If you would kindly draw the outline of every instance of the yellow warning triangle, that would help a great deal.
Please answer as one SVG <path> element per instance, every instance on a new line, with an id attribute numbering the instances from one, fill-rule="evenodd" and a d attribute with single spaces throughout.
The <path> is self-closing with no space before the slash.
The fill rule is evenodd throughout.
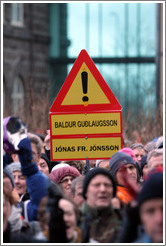
<path id="1" fill-rule="evenodd" d="M 74 64 L 61 89 L 51 107 L 49 112 L 71 112 L 75 113 L 80 112 L 90 112 L 98 110 L 98 112 L 117 110 L 121 110 L 122 108 L 118 101 L 105 81 L 99 72 L 94 63 L 86 51 L 82 50 L 79 55 Z"/>
<path id="2" fill-rule="evenodd" d="M 88 98 L 88 104 L 105 104 L 110 103 L 110 102 L 106 96 L 96 80 L 85 63 L 86 62 L 84 62 L 76 76 L 71 86 L 64 99 L 62 103 L 62 105 L 82 105 L 83 103 L 82 99 L 85 95 L 83 92 L 83 87 L 82 83 L 81 74 L 83 71 L 86 71 L 88 75 L 87 80 L 87 91 L 86 95 Z"/>

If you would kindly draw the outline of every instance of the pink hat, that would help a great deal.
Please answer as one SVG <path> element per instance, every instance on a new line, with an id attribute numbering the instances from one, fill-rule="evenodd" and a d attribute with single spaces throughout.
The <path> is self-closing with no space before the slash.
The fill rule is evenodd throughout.
<path id="1" fill-rule="evenodd" d="M 132 149 L 130 148 L 123 148 L 118 151 L 119 152 L 123 152 L 131 156 L 134 160 L 136 163 L 136 158 Z"/>
<path id="2" fill-rule="evenodd" d="M 65 163 L 62 163 L 55 165 L 52 169 L 51 171 L 53 172 L 55 170 L 62 167 L 69 166 L 69 164 Z"/>
<path id="3" fill-rule="evenodd" d="M 61 167 L 52 171 L 51 172 L 49 175 L 50 178 L 54 183 L 59 184 L 62 179 L 66 176 L 71 176 L 75 178 L 79 176 L 81 176 L 81 175 L 77 169 L 75 167 L 71 166 L 63 166 L 65 167 Z"/>

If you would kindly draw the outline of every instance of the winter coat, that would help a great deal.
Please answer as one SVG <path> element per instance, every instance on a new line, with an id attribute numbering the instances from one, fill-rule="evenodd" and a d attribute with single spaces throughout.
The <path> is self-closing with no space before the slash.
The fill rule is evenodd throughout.
<path id="1" fill-rule="evenodd" d="M 82 213 L 79 225 L 82 231 L 82 242 L 85 243 L 89 242 L 108 243 L 116 243 L 118 240 L 120 230 L 121 226 L 121 217 L 119 213 L 110 206 L 101 210 L 98 210 L 91 207 L 87 205 L 86 201 L 84 204 Z"/>
<path id="2" fill-rule="evenodd" d="M 121 243 L 131 243 L 139 237 L 143 235 L 144 232 L 142 227 L 139 215 L 139 211 L 138 206 L 132 207 L 129 205 L 127 205 L 123 211 L 123 221 L 121 230 L 119 240 L 118 242 Z"/>
<path id="3" fill-rule="evenodd" d="M 21 209 L 16 207 L 17 206 L 13 205 L 11 207 L 11 212 L 9 217 L 8 220 L 10 224 L 11 228 L 11 232 L 14 233 L 18 233 L 20 232 L 23 225 L 23 220 L 21 214 Z"/>
<path id="4" fill-rule="evenodd" d="M 133 199 L 133 198 L 130 194 L 127 188 L 123 186 L 117 185 L 117 190 L 116 194 L 118 198 L 119 198 L 122 204 L 126 204 L 126 205 L 130 203 Z"/>
<path id="5" fill-rule="evenodd" d="M 32 153 L 30 140 L 27 138 L 24 139 L 19 142 L 18 146 L 19 150 L 18 152 L 19 158 L 21 165 L 21 169 L 22 175 L 26 176 L 26 183 L 28 192 L 30 196 L 30 200 L 26 200 L 23 205 L 24 209 L 24 218 L 29 221 L 36 220 L 37 220 L 38 207 L 43 197 L 47 195 L 47 177 L 40 171 L 39 170 L 36 163 L 32 161 Z"/>

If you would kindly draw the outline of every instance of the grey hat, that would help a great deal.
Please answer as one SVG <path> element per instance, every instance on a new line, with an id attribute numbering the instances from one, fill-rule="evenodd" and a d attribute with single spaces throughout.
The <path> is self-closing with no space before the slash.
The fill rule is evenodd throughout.
<path id="1" fill-rule="evenodd" d="M 13 189 L 15 185 L 14 180 L 13 174 L 11 170 L 9 165 L 8 165 L 3 169 L 3 173 L 7 175 L 6 176 L 10 179 Z"/>
<path id="2" fill-rule="evenodd" d="M 12 162 L 9 166 L 11 171 L 13 172 L 16 171 L 21 171 L 21 166 L 20 162 Z"/>
<path id="3" fill-rule="evenodd" d="M 114 178 L 116 181 L 116 173 L 120 167 L 125 165 L 128 164 L 133 164 L 136 168 L 136 164 L 131 156 L 123 152 L 116 152 L 111 158 L 109 164 L 110 168 L 110 172 L 111 174 Z"/>

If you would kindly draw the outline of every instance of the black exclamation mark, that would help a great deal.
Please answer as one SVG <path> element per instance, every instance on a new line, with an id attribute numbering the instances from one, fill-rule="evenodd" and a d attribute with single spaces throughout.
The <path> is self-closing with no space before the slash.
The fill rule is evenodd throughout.
<path id="1" fill-rule="evenodd" d="M 88 73 L 84 71 L 84 72 L 81 73 L 82 83 L 83 93 L 86 94 L 87 94 L 88 88 Z M 84 103 L 85 107 L 86 105 L 85 106 L 86 102 L 88 102 L 89 98 L 86 96 L 85 95 L 82 99 Z"/>

